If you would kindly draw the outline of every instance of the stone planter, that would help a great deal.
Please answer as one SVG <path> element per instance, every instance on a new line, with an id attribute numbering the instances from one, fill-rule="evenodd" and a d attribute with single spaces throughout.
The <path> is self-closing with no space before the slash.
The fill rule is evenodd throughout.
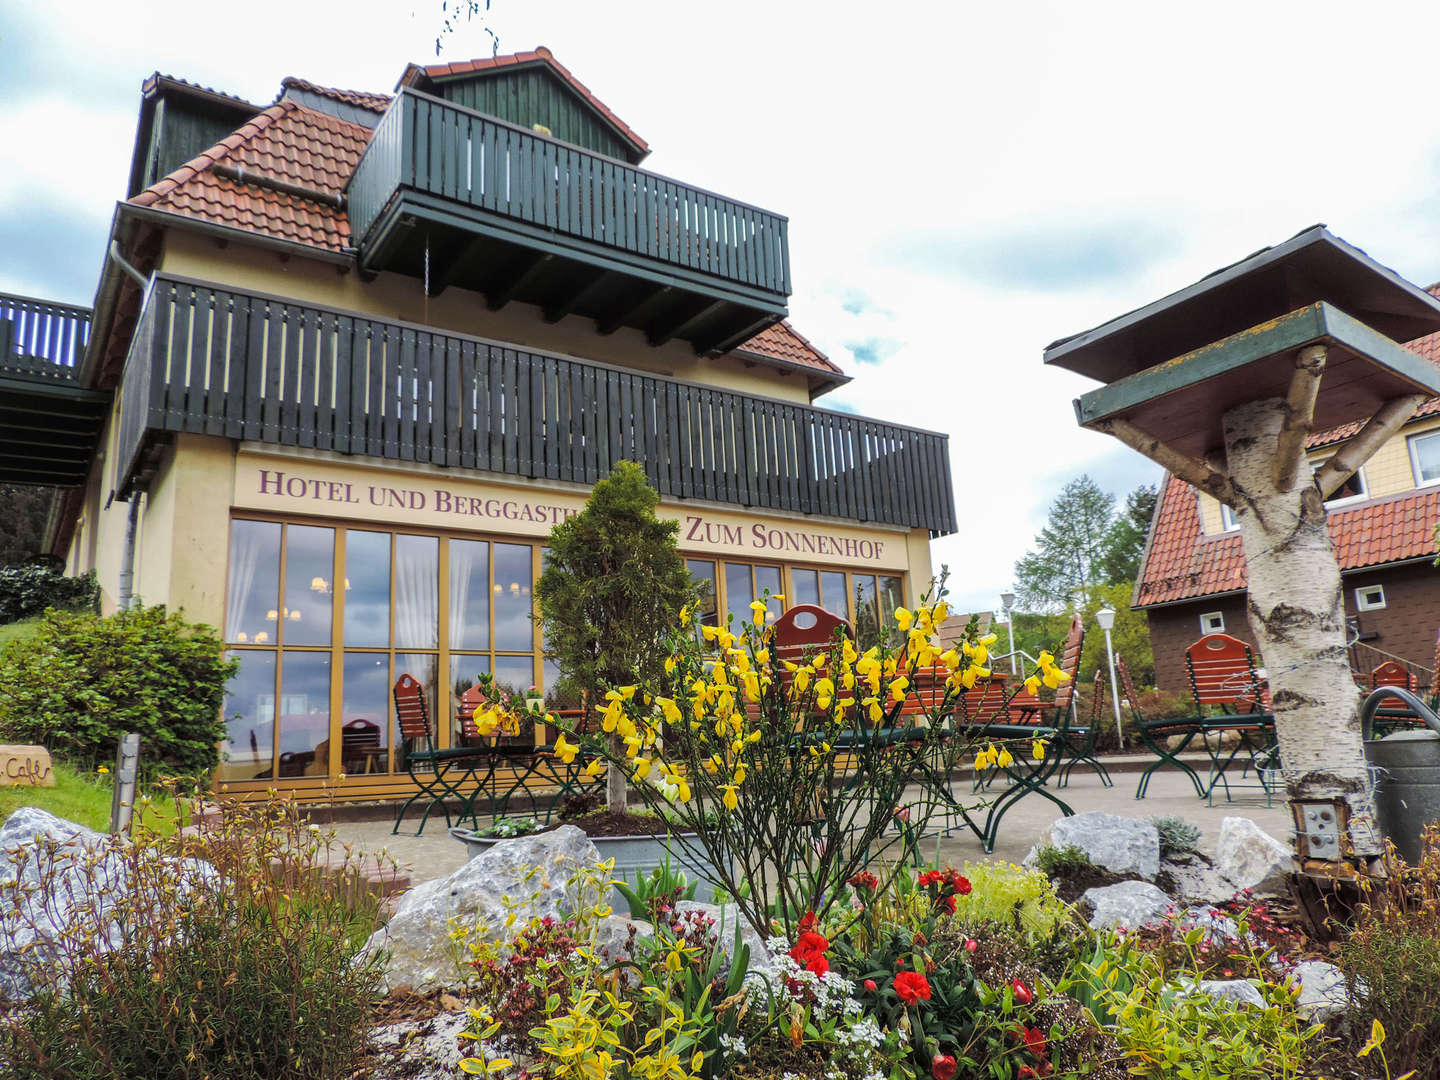
<path id="1" fill-rule="evenodd" d="M 709 859 L 698 848 L 693 855 L 681 842 L 672 842 L 669 835 L 645 836 L 591 837 L 591 841 L 599 852 L 601 862 L 614 859 L 613 876 L 631 886 L 640 877 L 648 875 L 667 861 L 673 869 L 684 873 L 688 881 L 696 884 L 695 900 L 708 903 L 713 902 L 718 878 Z M 477 836 L 475 830 L 454 826 L 449 832 L 466 846 L 471 859 L 483 853 L 505 838 Z M 611 902 L 620 911 L 627 911 L 627 900 L 616 890 Z M 694 843 L 697 834 L 686 833 L 674 836 Z"/>

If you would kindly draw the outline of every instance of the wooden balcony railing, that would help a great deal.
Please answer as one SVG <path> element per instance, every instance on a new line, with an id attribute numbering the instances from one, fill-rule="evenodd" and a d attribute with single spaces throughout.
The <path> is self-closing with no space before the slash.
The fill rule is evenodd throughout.
<path id="1" fill-rule="evenodd" d="M 90 329 L 91 313 L 88 309 L 0 293 L 0 375 L 18 375 L 31 379 L 51 380 L 62 383 L 76 383 Z"/>
<path id="2" fill-rule="evenodd" d="M 144 482 L 157 432 L 191 432 L 520 476 L 594 484 L 621 458 L 640 462 L 661 496 L 700 499 L 927 529 L 935 536 L 956 530 L 947 436 L 847 414 L 683 382 L 418 326 L 299 304 L 172 277 L 156 280 L 128 355 L 122 386 L 118 487 L 122 495 Z"/>
<path id="3" fill-rule="evenodd" d="M 752 295 L 783 303 L 790 293 L 786 218 L 558 141 L 434 97 L 405 88 L 397 96 L 380 122 L 347 190 L 350 229 L 363 257 L 373 229 L 398 191 L 409 190 L 434 196 L 477 217 L 505 220 L 570 245 L 581 254 L 592 244 L 621 255 L 722 281 Z"/>

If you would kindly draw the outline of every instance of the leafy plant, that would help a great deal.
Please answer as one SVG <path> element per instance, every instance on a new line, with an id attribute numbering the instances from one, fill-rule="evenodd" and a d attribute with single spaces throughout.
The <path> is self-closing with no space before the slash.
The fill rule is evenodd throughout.
<path id="1" fill-rule="evenodd" d="M 639 874 L 633 887 L 622 881 L 616 881 L 614 887 L 626 899 L 631 917 L 656 922 L 660 907 L 672 907 L 679 900 L 694 900 L 698 883 L 688 882 L 686 875 L 678 868 L 672 867 L 668 848 L 662 864 L 648 874 Z"/>
<path id="2" fill-rule="evenodd" d="M 20 565 L 0 567 L 0 624 L 6 624 L 43 613 L 46 609 L 96 611 L 99 601 L 98 581 L 94 571 L 75 577 L 66 577 L 61 569 L 43 562 L 33 562 Z"/>
<path id="3" fill-rule="evenodd" d="M 505 839 L 528 835 L 542 830 L 544 825 L 535 817 L 517 818 L 501 816 L 497 818 L 490 824 L 477 832 L 479 837 Z"/>
<path id="4" fill-rule="evenodd" d="M 1156 827 L 1159 837 L 1161 856 L 1167 856 L 1191 854 L 1197 851 L 1201 832 L 1199 828 L 1180 816 L 1151 817 L 1151 823 Z"/>
<path id="5" fill-rule="evenodd" d="M 974 886 L 968 894 L 957 897 L 956 918 L 969 925 L 988 925 L 1021 935 L 1022 939 L 1031 942 L 1049 939 L 1074 923 L 1073 911 L 1056 894 L 1048 875 L 1041 869 L 1033 871 L 1010 864 L 987 862 L 964 863 L 963 874 Z"/>
<path id="6" fill-rule="evenodd" d="M 7 934 L 37 932 L 52 937 L 51 947 L 28 955 L 25 975 L 37 991 L 28 1003 L 0 1014 L 0 1056 L 19 1080 L 108 1080 L 120 1077 L 165 1077 L 171 1080 L 247 1080 L 260 1076 L 286 1080 L 335 1080 L 350 1075 L 366 1048 L 384 954 L 359 952 L 378 922 L 380 901 L 353 869 L 350 854 L 302 820 L 293 802 L 274 800 L 261 804 L 224 803 L 219 821 L 190 836 L 161 837 L 141 826 L 132 840 L 108 836 L 92 849 L 50 844 L 21 855 L 14 878 L 0 885 Z M 48 918 L 61 891 L 75 905 L 56 936 Z"/>
<path id="7" fill-rule="evenodd" d="M 237 671 L 237 661 L 225 659 L 222 642 L 211 627 L 190 623 L 160 606 L 121 611 L 108 617 L 50 611 L 34 634 L 0 652 L 0 735 L 12 741 L 39 743 L 89 768 L 113 760 L 119 738 L 125 732 L 140 733 L 142 777 L 151 778 L 159 771 L 201 777 L 218 763 L 218 747 L 226 732 L 221 712 L 227 680 Z"/>
<path id="8" fill-rule="evenodd" d="M 1047 843 L 1036 851 L 1036 867 L 1048 878 L 1054 878 L 1072 872 L 1088 868 L 1093 865 L 1087 853 L 1082 849 L 1073 845 L 1057 846 Z"/>

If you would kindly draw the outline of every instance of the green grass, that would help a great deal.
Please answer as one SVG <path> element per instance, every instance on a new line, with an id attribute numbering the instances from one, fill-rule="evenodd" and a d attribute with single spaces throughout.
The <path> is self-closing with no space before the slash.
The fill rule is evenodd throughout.
<path id="1" fill-rule="evenodd" d="M 41 622 L 41 617 L 32 618 L 0 626 L 0 649 L 13 642 L 30 636 L 35 633 Z"/>
<path id="2" fill-rule="evenodd" d="M 102 832 L 109 829 L 113 789 L 104 778 L 94 773 L 82 773 L 62 762 L 54 762 L 55 787 L 0 787 L 0 821 L 21 807 L 35 806 L 68 820 Z M 174 805 L 164 798 L 160 810 L 149 809 L 136 816 L 163 835 L 173 831 Z"/>

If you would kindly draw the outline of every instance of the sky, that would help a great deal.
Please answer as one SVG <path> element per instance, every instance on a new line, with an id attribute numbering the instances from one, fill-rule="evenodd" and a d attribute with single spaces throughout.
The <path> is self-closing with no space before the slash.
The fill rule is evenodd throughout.
<path id="1" fill-rule="evenodd" d="M 1419 285 L 1440 279 L 1440 127 L 1433 104 L 1440 5 L 1425 3 L 976 3 L 615 0 L 494 0 L 483 24 L 466 20 L 443 42 L 442 60 L 490 54 L 490 29 L 504 53 L 545 45 L 655 149 L 645 167 L 789 216 L 795 326 L 855 378 L 820 404 L 950 433 L 960 532 L 932 544 L 935 564 L 948 564 L 953 603 L 960 609 L 994 608 L 1062 484 L 1085 471 L 1118 497 L 1160 470 L 1108 438 L 1076 427 L 1071 400 L 1094 384 L 1041 363 L 1044 345 L 1141 305 L 1318 221 Z M 391 91 L 407 61 L 435 62 L 442 0 L 126 2 L 5 0 L 0 26 L 0 290 L 84 304 L 92 299 L 112 210 L 125 185 L 143 78 L 157 69 L 268 105 L 291 73 L 334 87 Z"/>

